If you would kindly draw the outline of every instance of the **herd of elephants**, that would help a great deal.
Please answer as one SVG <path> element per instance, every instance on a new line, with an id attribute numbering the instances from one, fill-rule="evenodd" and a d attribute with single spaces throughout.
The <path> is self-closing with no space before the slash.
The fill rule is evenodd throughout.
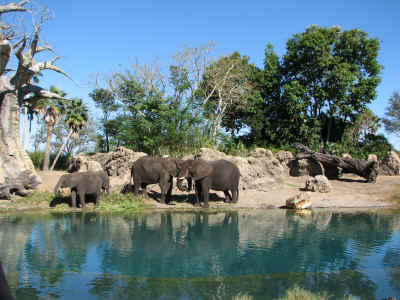
<path id="1" fill-rule="evenodd" d="M 159 184 L 161 191 L 160 203 L 169 203 L 171 200 L 171 194 L 173 186 L 173 178 L 176 177 L 178 189 L 182 191 L 191 191 L 193 180 L 195 188 L 195 205 L 200 207 L 200 202 L 203 202 L 203 207 L 208 209 L 209 190 L 223 191 L 225 195 L 225 201 L 236 203 L 240 194 L 238 189 L 240 176 L 240 172 L 237 166 L 233 163 L 227 160 L 222 159 L 213 161 L 208 161 L 198 158 L 184 160 L 175 158 L 159 158 L 148 156 L 144 156 L 133 162 L 131 169 L 131 179 L 133 186 L 134 194 L 138 195 L 140 187 L 145 198 L 148 198 L 146 187 L 149 184 Z M 77 199 L 79 199 L 81 208 L 85 208 L 85 196 L 91 194 L 95 195 L 95 204 L 99 206 L 100 198 L 103 192 L 109 193 L 110 183 L 108 175 L 106 171 L 91 171 L 87 172 L 78 172 L 62 175 L 55 187 L 56 196 L 59 192 L 60 188 L 70 188 L 71 192 L 71 199 L 72 207 L 77 207 Z"/>

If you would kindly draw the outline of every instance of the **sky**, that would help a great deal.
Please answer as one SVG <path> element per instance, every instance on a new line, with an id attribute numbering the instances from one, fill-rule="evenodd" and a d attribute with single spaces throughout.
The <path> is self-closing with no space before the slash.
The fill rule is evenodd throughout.
<path id="1" fill-rule="evenodd" d="M 344 30 L 357 28 L 367 32 L 370 37 L 379 39 L 381 47 L 378 60 L 384 67 L 381 75 L 382 81 L 377 90 L 378 96 L 369 107 L 379 117 L 383 117 L 389 99 L 395 91 L 400 91 L 400 0 L 338 0 L 334 1 L 322 0 L 286 0 L 282 1 L 254 0 L 241 1 L 235 0 L 224 1 L 220 0 L 183 1 L 173 0 L 117 0 L 111 1 L 93 0 L 37 1 L 40 5 L 47 5 L 53 14 L 53 18 L 44 25 L 41 38 L 53 46 L 56 54 L 62 57 L 55 63 L 72 77 L 73 81 L 51 71 L 46 72 L 39 83 L 46 88 L 53 84 L 68 93 L 69 97 L 79 97 L 90 103 L 89 93 L 94 89 L 93 80 L 96 74 L 105 75 L 129 66 L 138 59 L 141 63 L 151 63 L 156 57 L 161 66 L 167 67 L 172 55 L 187 46 L 197 47 L 213 41 L 217 55 L 229 54 L 235 51 L 250 57 L 250 61 L 259 67 L 263 67 L 264 53 L 266 43 L 271 43 L 279 56 L 284 55 L 287 40 L 297 33 L 304 32 L 306 27 L 313 24 L 320 26 L 340 26 Z M 400 150 L 400 138 L 385 134 L 396 148 Z"/>

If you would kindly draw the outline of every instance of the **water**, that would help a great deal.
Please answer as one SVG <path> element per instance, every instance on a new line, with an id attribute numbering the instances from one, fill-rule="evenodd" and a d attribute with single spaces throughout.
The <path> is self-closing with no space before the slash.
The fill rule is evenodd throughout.
<path id="1" fill-rule="evenodd" d="M 315 292 L 324 291 L 332 295 L 332 299 L 341 299 L 346 293 L 365 299 L 381 299 L 389 296 L 400 297 L 400 211 L 389 210 L 363 211 L 317 211 L 301 214 L 279 209 L 210 213 L 180 212 L 156 212 L 134 216 L 98 214 L 93 213 L 0 215 L 0 259 L 3 263 L 13 293 L 19 299 L 224 299 L 230 299 L 239 294 L 247 294 L 256 299 L 275 299 L 284 295 L 285 290 L 296 285 Z"/>

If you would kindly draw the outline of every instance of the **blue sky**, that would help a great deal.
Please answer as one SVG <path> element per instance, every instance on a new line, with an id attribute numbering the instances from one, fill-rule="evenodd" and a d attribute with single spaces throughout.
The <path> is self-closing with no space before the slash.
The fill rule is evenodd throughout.
<path id="1" fill-rule="evenodd" d="M 252 62 L 262 68 L 266 43 L 272 43 L 279 55 L 284 54 L 286 42 L 293 34 L 303 32 L 308 25 L 315 24 L 322 26 L 340 25 L 343 29 L 358 28 L 369 33 L 370 37 L 376 37 L 382 42 L 378 60 L 384 67 L 381 84 L 378 88 L 378 97 L 370 106 L 373 112 L 382 118 L 389 98 L 396 91 L 400 91 L 400 33 L 400 0 L 343 0 L 329 1 L 325 0 L 285 1 L 248 0 L 212 1 L 143 0 L 139 1 L 117 0 L 113 1 L 75 0 L 61 1 L 39 1 L 47 5 L 54 15 L 53 19 L 46 23 L 41 37 L 51 44 L 58 55 L 63 56 L 56 64 L 63 68 L 74 80 L 78 85 L 58 74 L 47 72 L 41 82 L 43 88 L 55 85 L 67 92 L 70 97 L 79 97 L 89 102 L 88 93 L 94 88 L 88 84 L 95 73 L 104 74 L 119 70 L 121 65 L 125 67 L 135 62 L 136 58 L 143 63 L 150 63 L 156 56 L 161 66 L 166 67 L 171 60 L 171 55 L 186 46 L 200 46 L 211 41 L 215 44 L 217 54 L 227 54 L 236 51 L 249 56 Z M 388 135 L 391 142 L 400 150 L 400 139 Z"/>

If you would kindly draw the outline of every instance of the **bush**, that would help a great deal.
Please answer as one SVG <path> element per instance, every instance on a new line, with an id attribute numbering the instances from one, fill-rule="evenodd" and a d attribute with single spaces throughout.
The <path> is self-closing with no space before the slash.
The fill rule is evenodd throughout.
<path id="1" fill-rule="evenodd" d="M 32 152 L 28 152 L 28 154 L 32 161 L 35 168 L 35 169 L 40 170 L 42 169 L 44 157 L 44 151 L 36 151 Z M 56 170 L 66 170 L 68 167 L 70 163 L 71 157 L 70 155 L 61 154 L 54 168 Z M 51 153 L 50 156 L 50 166 L 56 156 L 56 153 Z"/>

